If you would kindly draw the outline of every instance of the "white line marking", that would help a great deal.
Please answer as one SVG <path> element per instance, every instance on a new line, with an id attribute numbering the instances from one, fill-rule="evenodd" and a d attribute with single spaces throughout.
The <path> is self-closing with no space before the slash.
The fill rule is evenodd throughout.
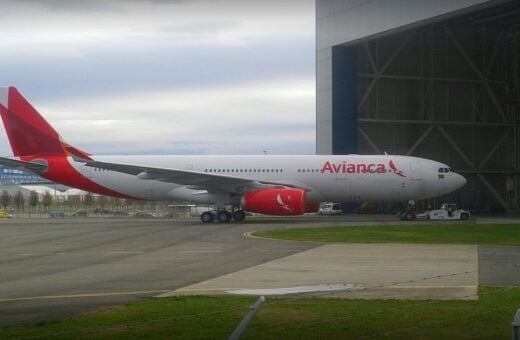
<path id="1" fill-rule="evenodd" d="M 140 251 L 111 251 L 107 252 L 102 252 L 102 254 L 143 254 L 146 252 Z"/>
<path id="2" fill-rule="evenodd" d="M 383 288 L 396 289 L 435 289 L 440 288 L 438 289 L 455 288 L 477 288 L 477 286 L 475 285 L 437 285 L 439 286 L 433 285 L 428 285 L 422 286 L 418 285 L 414 286 L 402 286 L 396 285 L 398 286 L 385 287 Z"/>
<path id="3" fill-rule="evenodd" d="M 19 301 L 32 300 L 55 299 L 79 298 L 94 297 L 120 296 L 129 295 L 155 294 L 170 292 L 168 290 L 154 290 L 152 291 L 134 291 L 124 292 L 102 293 L 80 294 L 57 295 L 39 296 L 24 297 L 6 298 L 0 298 L 0 302 Z"/>
<path id="4" fill-rule="evenodd" d="M 53 255 L 64 255 L 67 253 L 61 253 L 55 252 L 57 253 L 24 253 L 16 254 L 16 256 L 36 256 Z"/>
<path id="5" fill-rule="evenodd" d="M 282 295 L 299 293 L 320 292 L 345 291 L 352 291 L 361 290 L 365 287 L 359 285 L 353 284 L 319 284 L 315 285 L 311 285 L 291 287 L 277 288 L 269 288 L 247 289 L 240 289 L 230 290 L 226 291 L 227 293 L 241 295 Z"/>
<path id="6" fill-rule="evenodd" d="M 242 234 L 242 236 L 249 238 L 265 240 L 278 241 L 296 242 L 305 243 L 335 243 L 333 242 L 316 241 L 308 240 L 298 240 L 279 238 L 273 238 L 260 236 L 252 235 L 257 231 L 249 231 L 251 232 L 246 232 Z M 337 243 L 339 242 L 334 242 Z"/>
<path id="7" fill-rule="evenodd" d="M 276 239 L 264 237 L 258 236 L 253 235 L 254 232 L 257 232 L 255 231 L 250 231 L 242 234 L 242 236 L 250 238 L 262 239 L 267 240 L 276 240 Z"/>
<path id="8" fill-rule="evenodd" d="M 184 250 L 186 251 L 181 251 L 179 252 L 186 253 L 221 253 L 224 251 L 220 250 Z"/>

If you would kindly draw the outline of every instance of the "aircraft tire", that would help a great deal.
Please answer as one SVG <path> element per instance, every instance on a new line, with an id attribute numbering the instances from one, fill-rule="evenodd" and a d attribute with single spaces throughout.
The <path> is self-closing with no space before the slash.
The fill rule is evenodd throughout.
<path id="1" fill-rule="evenodd" d="M 407 213 L 406 213 L 404 217 L 405 217 L 405 220 L 410 221 L 412 221 L 415 217 L 415 215 L 413 213 L 409 212 Z"/>
<path id="2" fill-rule="evenodd" d="M 233 212 L 232 216 L 235 221 L 240 222 L 244 221 L 246 217 L 246 213 L 242 210 L 237 210 Z"/>
<path id="3" fill-rule="evenodd" d="M 225 210 L 222 210 L 217 213 L 217 219 L 219 223 L 227 223 L 231 221 L 232 216 L 230 212 Z"/>
<path id="4" fill-rule="evenodd" d="M 461 213 L 460 219 L 463 220 L 467 220 L 469 218 L 468 214 L 464 213 L 462 215 Z"/>
<path id="5" fill-rule="evenodd" d="M 214 221 L 215 215 L 215 214 L 209 211 L 202 213 L 200 216 L 201 221 L 204 223 L 210 223 Z"/>

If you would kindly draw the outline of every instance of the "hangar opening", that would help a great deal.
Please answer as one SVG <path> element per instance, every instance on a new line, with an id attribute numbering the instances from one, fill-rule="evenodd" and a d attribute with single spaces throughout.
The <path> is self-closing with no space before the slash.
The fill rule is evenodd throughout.
<path id="1" fill-rule="evenodd" d="M 464 189 L 439 199 L 452 201 L 474 211 L 506 212 L 511 213 L 518 211 L 519 179 L 518 173 L 519 157 L 518 116 L 520 112 L 520 1 L 476 1 L 456 0 L 448 2 L 414 1 L 399 0 L 391 1 L 317 0 L 317 153 L 322 154 L 403 154 L 433 159 L 447 164 L 467 178 L 468 182 Z"/>

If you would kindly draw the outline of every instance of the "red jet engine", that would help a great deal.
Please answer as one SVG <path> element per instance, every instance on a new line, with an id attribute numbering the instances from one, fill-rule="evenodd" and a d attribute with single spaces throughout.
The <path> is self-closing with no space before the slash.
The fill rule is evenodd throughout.
<path id="1" fill-rule="evenodd" d="M 282 216 L 295 215 L 301 215 L 305 212 L 306 204 L 306 192 L 301 189 L 267 189 L 248 193 L 242 196 L 241 202 L 243 210 L 253 212 L 265 214 Z"/>

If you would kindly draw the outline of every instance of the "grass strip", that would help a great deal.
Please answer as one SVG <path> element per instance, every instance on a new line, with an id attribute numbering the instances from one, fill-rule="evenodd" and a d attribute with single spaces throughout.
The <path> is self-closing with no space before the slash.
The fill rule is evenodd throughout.
<path id="1" fill-rule="evenodd" d="M 357 226 L 295 229 L 262 231 L 252 232 L 253 236 L 290 240 L 345 243 L 407 243 L 430 244 L 469 244 L 492 245 L 520 245 L 520 225 L 515 224 L 436 224 L 434 225 L 406 225 L 384 226 Z"/>
<path id="2" fill-rule="evenodd" d="M 371 338 L 406 339 L 462 339 L 469 338 L 490 339 L 509 338 L 511 330 L 510 324 L 516 310 L 520 305 L 520 288 L 480 287 L 480 300 L 423 301 L 409 300 L 365 300 L 296 298 L 268 298 L 246 332 L 244 339 L 304 339 L 315 338 L 330 339 L 335 338 L 348 339 Z M 173 338 L 178 339 L 224 339 L 229 336 L 256 298 L 227 297 L 176 297 L 129 304 L 123 307 L 110 308 L 60 321 L 50 321 L 31 326 L 8 327 L 0 329 L 0 338 L 93 339 Z"/>

